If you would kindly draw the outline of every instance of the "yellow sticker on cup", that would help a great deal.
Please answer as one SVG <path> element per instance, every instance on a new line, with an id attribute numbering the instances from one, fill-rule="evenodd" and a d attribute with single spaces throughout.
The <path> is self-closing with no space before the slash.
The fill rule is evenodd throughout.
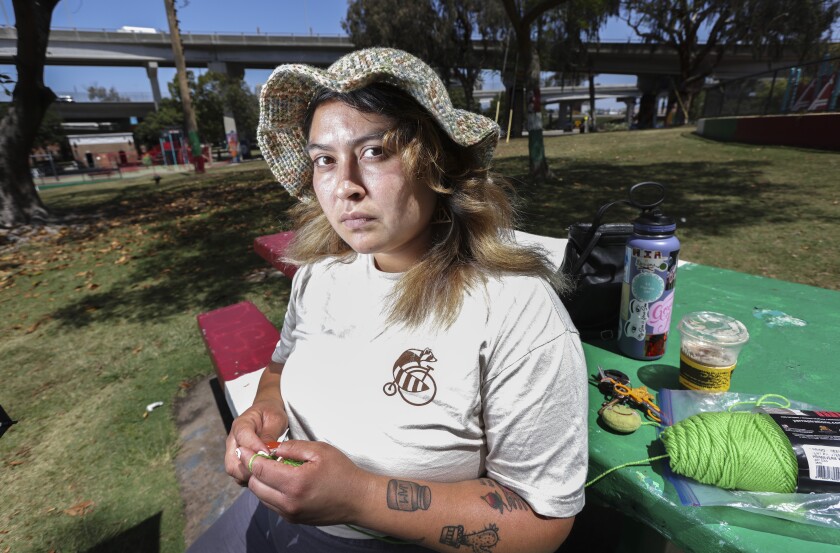
<path id="1" fill-rule="evenodd" d="M 731 375 L 734 370 L 736 365 L 732 365 L 723 367 L 714 367 L 701 364 L 690 358 L 681 351 L 680 358 L 680 370 L 679 381 L 682 386 L 688 389 L 701 391 L 718 392 L 728 391 L 731 383 Z"/>

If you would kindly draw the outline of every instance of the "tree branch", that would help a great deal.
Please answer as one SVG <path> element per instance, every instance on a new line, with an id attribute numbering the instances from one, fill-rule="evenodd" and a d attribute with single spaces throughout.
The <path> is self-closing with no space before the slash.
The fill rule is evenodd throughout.
<path id="1" fill-rule="evenodd" d="M 566 2 L 568 0 L 543 0 L 534 6 L 523 15 L 521 24 L 527 28 L 542 14 L 549 10 L 557 7 Z"/>

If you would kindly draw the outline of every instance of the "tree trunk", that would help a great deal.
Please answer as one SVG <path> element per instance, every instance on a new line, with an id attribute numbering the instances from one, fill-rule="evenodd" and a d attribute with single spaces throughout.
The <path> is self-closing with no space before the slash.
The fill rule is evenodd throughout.
<path id="1" fill-rule="evenodd" d="M 526 91 L 527 97 L 527 124 L 529 143 L 529 173 L 532 178 L 538 181 L 542 181 L 548 176 L 549 171 L 545 155 L 542 121 L 540 83 L 540 65 L 538 53 L 535 48 L 532 52 Z"/>
<path id="2" fill-rule="evenodd" d="M 170 33 L 170 39 L 176 66 L 176 74 L 186 126 L 187 136 L 190 147 L 191 159 L 197 173 L 204 173 L 204 162 L 202 156 L 197 124 L 187 80 L 186 67 L 179 27 L 175 9 L 174 0 L 164 0 Z"/>
<path id="3" fill-rule="evenodd" d="M 17 34 L 17 50 L 16 65 L 19 78 L 12 95 L 12 100 L 7 113 L 0 123 L 0 227 L 13 227 L 28 224 L 47 222 L 49 214 L 36 189 L 33 181 L 29 163 L 29 157 L 38 130 L 48 108 L 57 96 L 42 82 L 52 14 L 58 0 L 13 0 Z"/>
<path id="4" fill-rule="evenodd" d="M 520 92 L 525 87 L 525 99 L 529 100 L 529 110 L 535 114 L 529 127 L 529 164 L 531 177 L 540 180 L 549 175 L 544 149 L 539 81 L 539 64 L 538 53 L 532 46 L 531 28 L 533 23 L 538 20 L 543 13 L 561 4 L 566 0 L 541 0 L 522 13 L 519 6 L 515 0 L 503 0 L 503 5 L 516 37 L 517 55 L 518 60 L 509 97 L 513 115 L 513 124 L 510 132 L 511 136 L 521 136 L 524 106 Z"/>
<path id="5" fill-rule="evenodd" d="M 521 60 L 523 51 L 518 51 L 513 70 L 506 82 L 506 104 L 505 119 L 506 125 L 503 127 L 508 130 L 510 138 L 520 138 L 522 134 L 524 123 L 524 105 L 525 83 L 527 72 L 527 65 Z M 528 50 L 527 55 L 530 56 L 530 45 L 526 49 Z"/>
<path id="6" fill-rule="evenodd" d="M 590 105 L 589 116 L 589 127 L 588 132 L 596 132 L 597 130 L 596 112 L 595 103 L 596 105 L 594 76 L 590 68 L 588 77 L 589 91 L 589 101 Z"/>

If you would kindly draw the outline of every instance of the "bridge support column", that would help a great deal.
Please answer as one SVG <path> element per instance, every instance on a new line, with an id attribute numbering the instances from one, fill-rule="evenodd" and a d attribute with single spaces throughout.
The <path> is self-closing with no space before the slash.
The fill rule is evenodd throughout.
<path id="1" fill-rule="evenodd" d="M 628 129 L 632 127 L 636 102 L 636 97 L 624 97 L 622 98 L 616 98 L 616 100 L 625 103 L 626 109 L 626 114 L 625 119 Z"/>
<path id="2" fill-rule="evenodd" d="M 234 78 L 242 79 L 244 76 L 244 67 L 224 62 L 208 62 L 208 70 L 219 73 L 222 73 Z M 232 107 L 227 103 L 224 104 L 223 121 L 226 136 L 230 137 L 232 133 L 237 133 L 236 123 Z"/>
<path id="3" fill-rule="evenodd" d="M 158 66 L 158 62 L 151 61 L 146 63 L 145 66 L 151 86 L 155 111 L 159 109 L 161 102 L 161 93 L 157 74 Z"/>

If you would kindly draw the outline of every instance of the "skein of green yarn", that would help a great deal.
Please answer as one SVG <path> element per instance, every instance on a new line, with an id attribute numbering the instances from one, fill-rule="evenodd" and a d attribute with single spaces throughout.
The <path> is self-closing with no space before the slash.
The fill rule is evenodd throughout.
<path id="1" fill-rule="evenodd" d="M 797 462 L 791 444 L 779 426 L 766 414 L 742 412 L 711 412 L 694 415 L 665 429 L 660 436 L 670 457 L 670 466 L 674 472 L 694 479 L 700 482 L 728 489 L 762 492 L 792 493 L 796 488 Z"/>

